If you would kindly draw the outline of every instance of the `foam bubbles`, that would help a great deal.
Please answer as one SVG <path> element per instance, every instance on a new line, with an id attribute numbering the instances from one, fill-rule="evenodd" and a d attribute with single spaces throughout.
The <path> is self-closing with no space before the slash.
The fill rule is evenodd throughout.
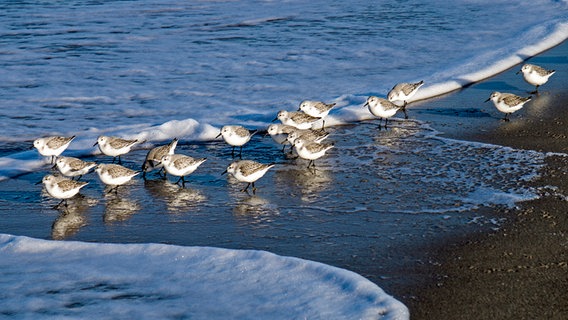
<path id="1" fill-rule="evenodd" d="M 103 244 L 47 241 L 0 234 L 0 272 L 4 289 L 0 303 L 0 314 L 38 319 L 59 318 L 135 318 L 140 319 L 175 318 L 226 319 L 228 314 L 232 319 L 274 319 L 327 318 L 400 320 L 409 318 L 408 309 L 371 282 L 352 272 L 319 263 L 295 258 L 278 256 L 264 251 L 231 250 L 205 247 L 185 247 L 157 244 Z"/>

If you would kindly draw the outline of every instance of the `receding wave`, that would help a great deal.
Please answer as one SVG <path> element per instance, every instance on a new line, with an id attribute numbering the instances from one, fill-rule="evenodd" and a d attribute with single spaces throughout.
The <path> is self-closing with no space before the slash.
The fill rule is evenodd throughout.
<path id="1" fill-rule="evenodd" d="M 206 247 L 186 247 L 157 244 L 103 244 L 49 241 L 0 234 L 0 272 L 4 290 L 0 304 L 0 314 L 20 318 L 46 319 L 56 317 L 132 318 L 143 319 L 170 318 L 226 319 L 227 315 L 234 319 L 272 319 L 327 318 L 400 320 L 409 318 L 408 309 L 373 283 L 355 273 L 312 261 L 280 256 L 263 251 L 232 250 Z"/>
<path id="2" fill-rule="evenodd" d="M 495 50 L 475 58 L 456 67 L 438 73 L 433 76 L 432 84 L 423 86 L 411 100 L 421 100 L 444 94 L 450 92 L 491 77 L 521 63 L 525 60 L 564 42 L 568 37 L 568 23 L 551 23 L 547 25 L 535 27 L 527 32 L 523 32 L 519 37 L 513 39 L 512 43 L 504 42 L 502 48 L 495 48 Z M 520 49 L 516 49 L 515 43 L 520 43 L 525 44 Z"/>

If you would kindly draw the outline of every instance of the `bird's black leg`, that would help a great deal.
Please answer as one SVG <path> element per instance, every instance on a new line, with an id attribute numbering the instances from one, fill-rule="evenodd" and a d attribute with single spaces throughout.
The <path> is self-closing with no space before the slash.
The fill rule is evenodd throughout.
<path id="1" fill-rule="evenodd" d="M 252 182 L 252 186 L 253 196 L 256 192 L 256 188 L 254 184 L 254 182 Z"/>
<path id="2" fill-rule="evenodd" d="M 167 179 L 167 172 L 163 166 L 158 173 L 160 177 L 164 178 L 162 179 Z"/>
<path id="3" fill-rule="evenodd" d="M 66 207 L 67 206 L 66 199 L 64 199 L 60 201 L 57 205 L 53 206 L 53 209 L 59 209 L 64 202 Z"/>
<path id="4" fill-rule="evenodd" d="M 315 174 L 317 170 L 316 169 L 315 162 L 314 160 L 310 160 L 310 161 L 307 168 L 309 169 L 307 170 L 310 170 L 312 174 Z"/>
<path id="5" fill-rule="evenodd" d="M 315 162 L 314 160 L 310 160 L 308 164 L 308 168 L 307 166 L 308 169 L 313 168 L 315 172 L 316 165 L 315 167 Z"/>
<path id="6" fill-rule="evenodd" d="M 118 192 L 118 187 L 120 186 L 115 186 L 114 188 L 110 188 L 106 193 L 108 194 L 114 191 L 114 192 L 117 196 Z"/>
<path id="7" fill-rule="evenodd" d="M 240 191 L 245 192 L 249 192 L 247 191 L 248 189 L 251 184 L 252 183 L 248 183 L 246 187 Z"/>
<path id="8" fill-rule="evenodd" d="M 405 100 L 403 107 L 401 108 L 404 114 L 404 118 L 407 119 L 408 119 L 408 115 L 406 109 L 407 102 Z"/>
<path id="9" fill-rule="evenodd" d="M 179 184 L 181 180 L 181 186 L 184 187 L 185 187 L 185 181 L 186 183 L 184 176 L 181 176 L 176 183 L 177 184 Z"/>
<path id="10" fill-rule="evenodd" d="M 293 153 L 294 147 L 295 146 L 291 145 L 289 150 L 288 153 L 290 155 L 294 154 Z"/>

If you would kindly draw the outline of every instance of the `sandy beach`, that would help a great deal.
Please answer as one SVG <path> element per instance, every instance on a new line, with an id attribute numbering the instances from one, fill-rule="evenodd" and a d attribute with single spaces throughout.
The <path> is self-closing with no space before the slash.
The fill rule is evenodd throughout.
<path id="1" fill-rule="evenodd" d="M 502 210 L 494 213 L 508 218 L 507 223 L 497 231 L 484 234 L 468 234 L 431 247 L 428 256 L 433 263 L 428 263 L 416 269 L 423 277 L 424 282 L 416 287 L 390 287 L 390 292 L 399 297 L 409 306 L 413 319 L 568 319 L 568 234 L 568 204 L 566 200 L 568 164 L 566 157 L 550 155 L 547 160 L 539 178 L 533 182 L 535 186 L 543 186 L 541 199 L 520 203 L 519 210 Z M 566 153 L 568 149 L 567 131 L 568 111 L 568 72 L 568 44 L 565 43 L 528 60 L 532 63 L 552 65 L 557 73 L 525 109 L 513 115 L 510 122 L 502 122 L 496 119 L 500 116 L 490 103 L 483 107 L 483 101 L 493 91 L 521 91 L 531 89 L 516 72 L 520 66 L 458 92 L 417 104 L 415 113 L 431 115 L 432 126 L 445 132 L 447 136 L 456 138 L 553 153 Z M 477 106 L 481 107 L 495 119 L 468 117 L 462 115 L 476 111 Z M 453 116 L 446 111 L 443 117 L 435 117 L 436 111 L 441 104 L 457 107 Z"/>

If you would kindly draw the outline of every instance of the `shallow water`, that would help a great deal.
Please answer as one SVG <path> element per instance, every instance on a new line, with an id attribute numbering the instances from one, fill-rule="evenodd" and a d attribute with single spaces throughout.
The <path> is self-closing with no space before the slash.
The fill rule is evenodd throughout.
<path id="1" fill-rule="evenodd" d="M 329 141 L 336 144 L 326 157 L 316 162 L 316 170 L 306 169 L 307 161 L 283 154 L 270 137 L 255 136 L 243 150 L 244 157 L 267 163 L 275 162 L 276 166 L 257 182 L 257 194 L 241 192 L 245 185 L 221 173 L 232 160 L 230 147 L 222 142 L 179 145 L 175 152 L 199 157 L 206 156 L 208 160 L 190 176 L 184 189 L 174 183 L 178 178 L 160 179 L 156 172 L 148 174 L 147 182 L 138 177 L 115 193 L 107 193 L 93 172 L 82 179 L 91 183 L 81 191 L 84 197 L 72 199 L 68 208 L 52 209 L 59 202 L 49 197 L 35 182 L 51 170 L 46 165 L 42 171 L 1 182 L 3 232 L 45 238 L 103 242 L 149 242 L 196 246 L 211 246 L 240 249 L 261 249 L 284 255 L 290 255 L 346 267 L 356 264 L 353 257 L 364 256 L 366 265 L 371 251 L 378 259 L 397 248 L 421 238 L 434 240 L 472 230 L 490 230 L 499 227 L 504 220 L 477 213 L 476 209 L 485 206 L 515 206 L 516 201 L 535 197 L 538 192 L 527 185 L 543 165 L 545 154 L 440 138 L 434 130 L 416 121 L 393 121 L 388 130 L 379 130 L 375 121 L 331 128 Z M 124 166 L 136 167 L 143 159 L 147 150 L 137 150 L 123 157 Z M 97 156 L 90 159 L 99 162 L 110 162 L 110 157 Z M 374 274 L 372 280 L 390 275 Z"/>

